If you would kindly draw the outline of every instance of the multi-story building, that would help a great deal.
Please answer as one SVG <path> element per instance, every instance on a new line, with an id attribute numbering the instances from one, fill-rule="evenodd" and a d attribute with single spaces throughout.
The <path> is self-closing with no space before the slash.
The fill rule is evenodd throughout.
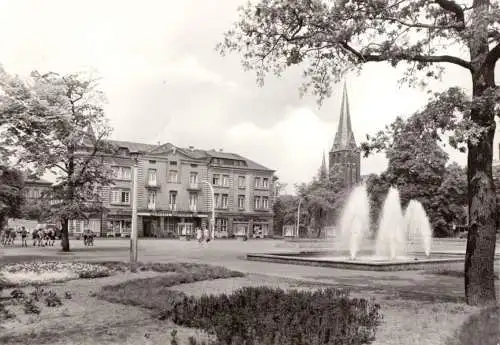
<path id="1" fill-rule="evenodd" d="M 208 224 L 212 213 L 212 197 L 209 184 L 213 187 L 215 218 L 215 237 L 223 237 L 244 233 L 250 236 L 263 237 L 272 235 L 272 205 L 275 195 L 274 189 L 276 178 L 273 171 L 237 154 L 213 150 L 203 150 L 192 148 L 179 148 L 169 143 L 162 145 L 151 145 L 120 141 L 111 141 L 117 148 L 117 154 L 106 159 L 114 172 L 114 184 L 103 188 L 101 194 L 103 207 L 107 210 L 104 214 L 94 215 L 87 221 L 71 221 L 70 232 L 78 233 L 88 228 L 98 233 L 111 233 L 115 236 L 128 236 L 131 230 L 133 185 L 133 165 L 137 163 L 137 195 L 138 235 L 146 237 L 163 237 L 193 233 L 195 228 L 204 223 Z"/>

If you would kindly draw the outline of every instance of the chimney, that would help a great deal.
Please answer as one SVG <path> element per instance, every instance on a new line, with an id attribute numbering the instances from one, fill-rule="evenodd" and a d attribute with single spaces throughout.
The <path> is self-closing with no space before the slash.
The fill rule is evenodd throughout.
<path id="1" fill-rule="evenodd" d="M 223 149 L 221 148 L 220 147 L 219 152 L 223 152 Z"/>
<path id="2" fill-rule="evenodd" d="M 190 151 L 194 151 L 194 146 L 189 146 L 189 149 Z"/>

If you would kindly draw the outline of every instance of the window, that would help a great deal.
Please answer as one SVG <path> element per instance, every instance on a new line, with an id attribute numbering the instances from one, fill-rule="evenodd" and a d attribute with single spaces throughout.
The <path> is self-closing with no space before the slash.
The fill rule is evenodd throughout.
<path id="1" fill-rule="evenodd" d="M 177 161 L 171 161 L 168 163 L 172 166 L 177 166 Z"/>
<path id="2" fill-rule="evenodd" d="M 148 169 L 148 185 L 154 186 L 157 185 L 157 170 L 155 169 Z"/>
<path id="3" fill-rule="evenodd" d="M 269 179 L 267 178 L 263 178 L 262 181 L 262 187 L 265 188 L 269 188 Z"/>
<path id="4" fill-rule="evenodd" d="M 156 164 L 156 160 L 149 160 L 149 163 L 152 164 Z"/>
<path id="5" fill-rule="evenodd" d="M 129 204 L 130 202 L 130 192 L 129 190 L 119 189 L 112 189 L 111 192 L 111 203 L 116 204 Z"/>
<path id="6" fill-rule="evenodd" d="M 149 191 L 148 194 L 148 208 L 153 208 L 153 210 L 156 206 L 156 197 L 157 199 L 156 191 Z"/>
<path id="7" fill-rule="evenodd" d="M 269 207 L 269 202 L 268 197 L 264 196 L 263 198 L 262 196 L 262 208 L 264 209 L 268 209 Z"/>
<path id="8" fill-rule="evenodd" d="M 175 191 L 170 191 L 169 194 L 169 204 L 172 209 L 175 208 L 176 202 L 177 192 Z"/>
<path id="9" fill-rule="evenodd" d="M 178 181 L 178 174 L 177 170 L 169 170 L 168 178 L 168 182 L 171 183 L 177 183 Z"/>
<path id="10" fill-rule="evenodd" d="M 196 164 L 191 164 L 192 169 L 193 168 L 197 168 L 199 166 Z"/>
<path id="11" fill-rule="evenodd" d="M 240 209 L 244 209 L 245 207 L 245 196 L 243 195 L 239 195 L 238 198 L 238 208 Z"/>
<path id="12" fill-rule="evenodd" d="M 228 227 L 228 223 L 227 219 L 223 218 L 216 218 L 215 230 L 218 232 L 227 232 Z"/>
<path id="13" fill-rule="evenodd" d="M 228 194 L 222 194 L 222 203 L 221 207 L 225 209 L 226 208 L 228 207 Z"/>
<path id="14" fill-rule="evenodd" d="M 131 221 L 125 220 L 114 220 L 110 222 L 110 224 L 111 230 L 116 233 L 130 233 L 131 231 Z"/>
<path id="15" fill-rule="evenodd" d="M 219 184 L 220 186 L 220 175 L 218 174 L 214 174 L 212 178 L 212 185 L 218 186 Z"/>
<path id="16" fill-rule="evenodd" d="M 254 209 L 260 209 L 261 207 L 261 200 L 260 196 L 256 196 L 258 197 L 255 197 L 254 202 Z"/>
<path id="17" fill-rule="evenodd" d="M 190 178 L 189 182 L 190 186 L 197 186 L 198 182 L 198 173 L 196 172 L 191 172 L 190 174 Z"/>
<path id="18" fill-rule="evenodd" d="M 197 205 L 197 201 L 198 197 L 197 193 L 190 193 L 189 196 L 189 202 L 190 210 L 192 211 L 196 211 Z"/>
<path id="19" fill-rule="evenodd" d="M 214 194 L 214 204 L 215 208 L 220 208 L 220 195 L 218 194 Z"/>
<path id="20" fill-rule="evenodd" d="M 223 175 L 222 178 L 222 185 L 226 187 L 229 186 L 229 175 Z"/>
<path id="21" fill-rule="evenodd" d="M 246 186 L 246 181 L 245 176 L 239 176 L 238 179 L 238 187 L 243 188 Z"/>
<path id="22" fill-rule="evenodd" d="M 260 186 L 260 177 L 256 177 L 254 181 L 255 182 L 254 184 L 255 188 L 259 188 Z"/>
<path id="23" fill-rule="evenodd" d="M 131 168 L 129 167 L 113 166 L 112 168 L 113 174 L 115 179 L 122 180 L 131 180 Z"/>

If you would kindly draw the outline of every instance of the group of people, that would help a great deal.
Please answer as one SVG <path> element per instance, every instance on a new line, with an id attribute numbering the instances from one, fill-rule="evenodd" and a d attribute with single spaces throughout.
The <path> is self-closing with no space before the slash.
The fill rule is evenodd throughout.
<path id="1" fill-rule="evenodd" d="M 28 237 L 29 233 L 23 225 L 18 231 L 12 228 L 0 229 L 0 244 L 3 246 L 10 246 L 14 245 L 17 237 L 19 233 L 21 239 L 21 243 L 22 247 L 28 247 Z M 33 246 L 45 247 L 46 246 L 54 246 L 56 237 L 56 231 L 53 229 L 42 228 L 38 228 L 33 230 L 31 234 L 33 242 Z"/>
<path id="2" fill-rule="evenodd" d="M 196 237 L 198 242 L 201 243 L 205 241 L 207 243 L 211 241 L 209 229 L 203 223 L 202 228 L 198 227 L 196 229 Z"/>

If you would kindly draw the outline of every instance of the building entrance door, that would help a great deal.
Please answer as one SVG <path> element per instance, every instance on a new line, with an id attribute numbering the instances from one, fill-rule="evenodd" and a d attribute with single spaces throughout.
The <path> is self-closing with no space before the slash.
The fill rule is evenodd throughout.
<path id="1" fill-rule="evenodd" d="M 152 237 L 152 223 L 150 219 L 144 219 L 143 222 L 143 233 L 144 237 Z"/>

